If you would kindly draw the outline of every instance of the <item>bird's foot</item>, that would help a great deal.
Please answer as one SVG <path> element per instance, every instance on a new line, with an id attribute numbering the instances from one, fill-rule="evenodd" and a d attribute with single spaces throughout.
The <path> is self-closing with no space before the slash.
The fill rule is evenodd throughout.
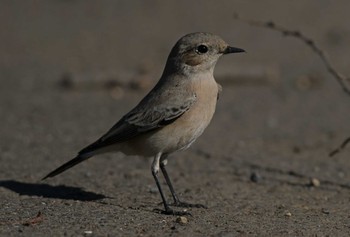
<path id="1" fill-rule="evenodd" d="M 168 208 L 164 210 L 156 209 L 154 209 L 154 211 L 159 213 L 162 214 L 166 215 L 181 216 L 191 216 L 193 215 L 189 212 L 185 211 L 177 211 L 170 208 Z"/>
<path id="2" fill-rule="evenodd" d="M 202 204 L 195 204 L 184 202 L 178 201 L 170 205 L 178 207 L 193 208 L 191 207 L 196 208 L 201 208 L 208 209 L 208 207 Z"/>

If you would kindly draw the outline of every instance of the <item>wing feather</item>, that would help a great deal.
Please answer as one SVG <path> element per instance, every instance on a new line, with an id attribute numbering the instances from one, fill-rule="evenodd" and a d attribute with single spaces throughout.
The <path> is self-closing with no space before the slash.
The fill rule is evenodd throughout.
<path id="1" fill-rule="evenodd" d="M 108 132 L 95 142 L 90 145 L 79 152 L 80 155 L 117 143 L 123 142 L 133 138 L 143 133 L 163 127 L 172 123 L 190 109 L 196 100 L 196 95 L 193 94 L 187 98 L 164 104 L 156 104 L 153 106 L 145 106 L 142 102 L 115 124 Z"/>

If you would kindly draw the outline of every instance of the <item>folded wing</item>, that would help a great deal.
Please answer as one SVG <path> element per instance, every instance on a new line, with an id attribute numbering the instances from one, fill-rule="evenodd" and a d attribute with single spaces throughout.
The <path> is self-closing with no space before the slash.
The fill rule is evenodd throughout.
<path id="1" fill-rule="evenodd" d="M 113 126 L 108 132 L 95 142 L 79 152 L 79 155 L 92 152 L 98 149 L 106 147 L 117 143 L 124 142 L 137 136 L 143 133 L 158 129 L 172 123 L 190 109 L 196 100 L 196 95 L 192 94 L 186 98 L 182 98 L 181 100 L 177 100 L 171 101 L 166 104 L 156 104 L 149 100 L 146 99 L 147 105 L 143 104 L 143 101 Z"/>

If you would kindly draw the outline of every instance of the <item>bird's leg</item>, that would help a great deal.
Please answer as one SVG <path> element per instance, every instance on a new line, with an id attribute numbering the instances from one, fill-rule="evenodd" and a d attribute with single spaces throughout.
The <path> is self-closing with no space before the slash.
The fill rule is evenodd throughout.
<path id="1" fill-rule="evenodd" d="M 168 174 L 166 170 L 165 166 L 167 163 L 166 156 L 164 159 L 162 156 L 162 159 L 160 163 L 160 167 L 165 178 L 167 184 L 171 192 L 172 196 L 174 200 L 174 206 L 183 207 L 190 207 L 203 208 L 207 208 L 207 207 L 201 204 L 193 204 L 180 201 L 174 189 Z"/>
<path id="2" fill-rule="evenodd" d="M 175 211 L 170 208 L 166 200 L 163 192 L 158 178 L 159 168 L 160 159 L 162 154 L 160 153 L 158 153 L 155 157 L 153 161 L 151 171 L 152 169 L 152 174 L 154 178 L 160 194 L 164 205 L 164 211 L 161 211 L 162 214 L 173 215 L 189 215 L 191 214 L 187 212 Z"/>
<path id="3" fill-rule="evenodd" d="M 170 190 L 175 204 L 180 203 L 180 201 L 174 189 L 168 174 L 165 168 L 165 166 L 167 162 L 166 158 L 164 158 L 160 163 L 160 167 L 162 171 L 163 175 Z"/>

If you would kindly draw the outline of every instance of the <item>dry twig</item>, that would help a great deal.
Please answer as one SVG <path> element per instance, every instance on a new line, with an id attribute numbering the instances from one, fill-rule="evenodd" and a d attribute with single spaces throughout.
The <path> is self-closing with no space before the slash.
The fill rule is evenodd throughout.
<path id="1" fill-rule="evenodd" d="M 42 222 L 43 222 L 43 216 L 41 212 L 39 211 L 36 216 L 22 223 L 25 226 L 30 226 L 38 224 Z"/>
<path id="2" fill-rule="evenodd" d="M 277 31 L 281 33 L 285 36 L 288 36 L 296 38 L 302 41 L 312 49 L 321 59 L 329 73 L 337 80 L 344 92 L 350 95 L 350 88 L 348 83 L 350 79 L 338 72 L 330 61 L 325 51 L 324 51 L 318 46 L 316 44 L 313 40 L 307 37 L 299 31 L 294 30 L 290 30 L 284 27 L 277 25 L 273 21 L 264 22 L 253 20 L 244 19 L 240 17 L 236 12 L 233 16 L 236 20 L 248 23 L 249 25 L 267 28 Z M 345 148 L 348 143 L 350 143 L 350 136 L 341 145 L 341 146 L 330 153 L 329 156 L 333 156 Z"/>
<path id="3" fill-rule="evenodd" d="M 329 156 L 331 157 L 338 153 L 345 148 L 348 143 L 350 143 L 350 137 L 348 137 L 339 147 L 331 152 L 330 152 Z"/>
<path id="4" fill-rule="evenodd" d="M 302 33 L 300 31 L 290 30 L 284 27 L 277 25 L 273 21 L 264 22 L 253 20 L 244 19 L 240 17 L 236 12 L 233 16 L 236 20 L 248 23 L 249 25 L 267 28 L 280 32 L 285 36 L 294 37 L 302 41 L 312 49 L 321 59 L 328 71 L 338 82 L 346 94 L 350 95 L 350 86 L 348 85 L 349 81 L 349 78 L 347 78 L 343 75 L 337 71 L 330 61 L 326 53 L 319 47 L 316 44 L 313 40 L 307 37 Z"/>

